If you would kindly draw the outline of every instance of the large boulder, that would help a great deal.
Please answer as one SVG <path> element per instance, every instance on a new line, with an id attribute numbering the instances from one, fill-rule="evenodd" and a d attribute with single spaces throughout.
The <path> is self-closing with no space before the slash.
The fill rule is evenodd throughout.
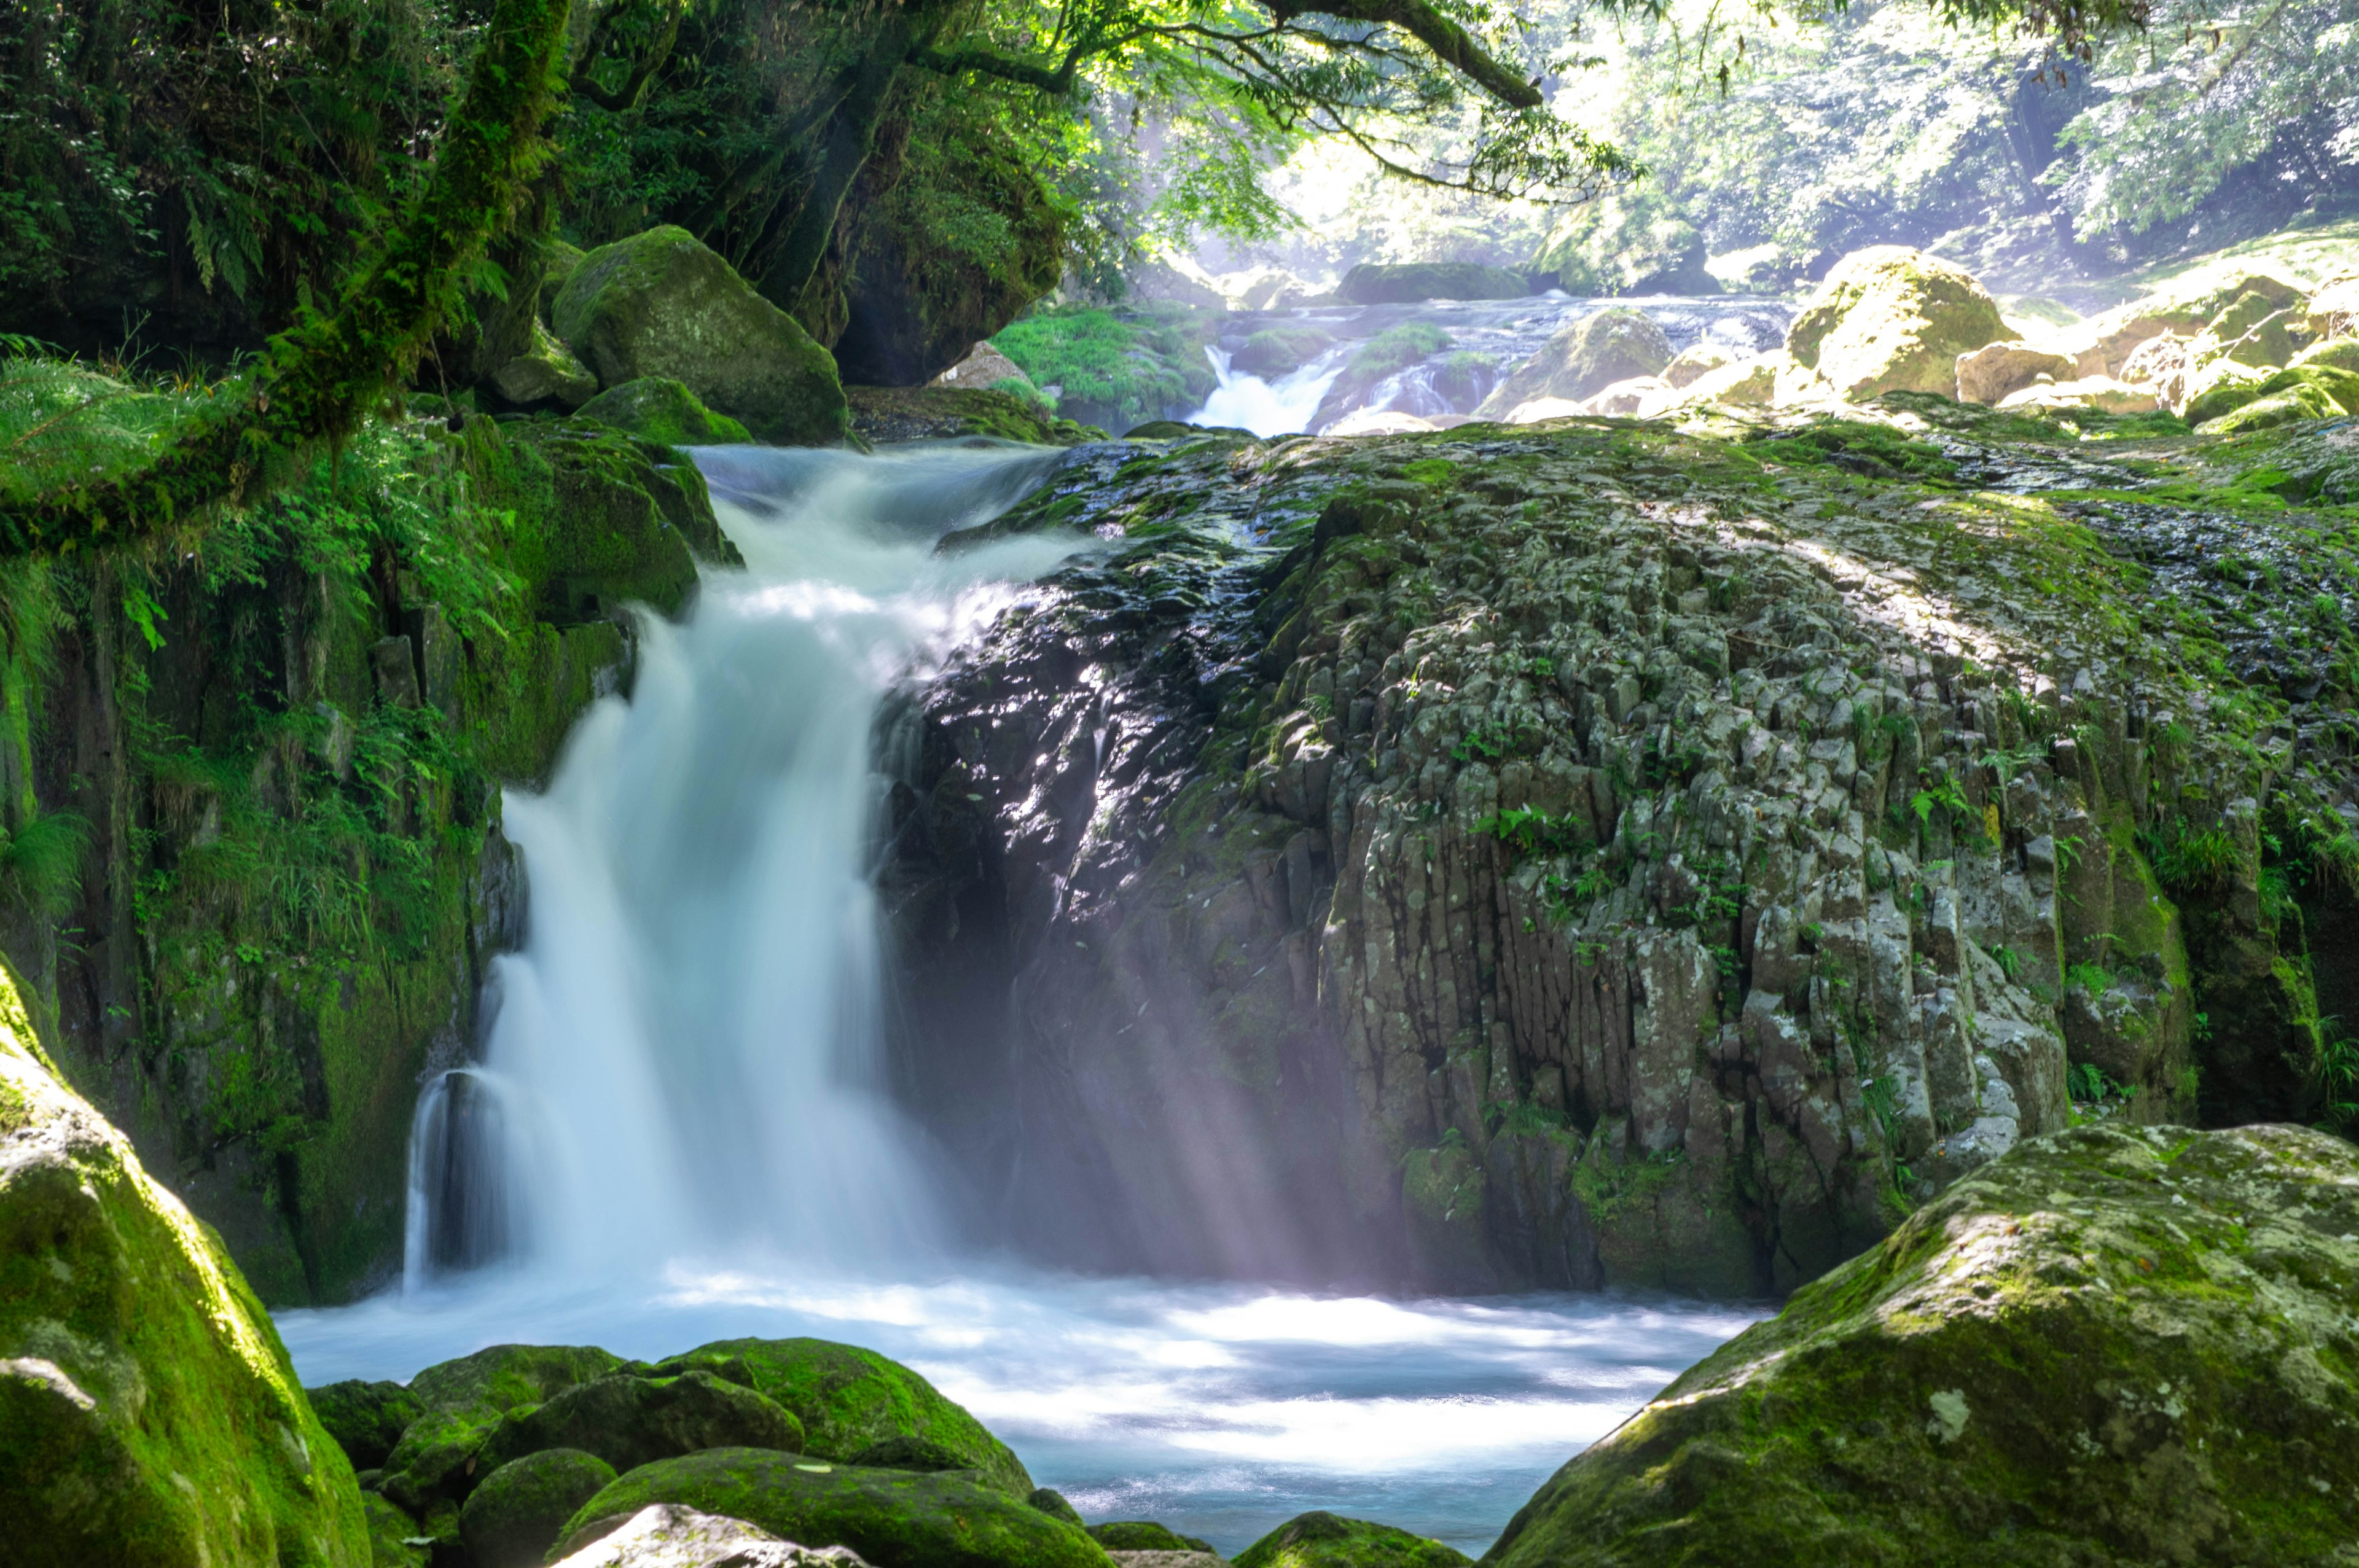
<path id="1" fill-rule="evenodd" d="M 2043 379 L 2055 383 L 2073 379 L 2076 362 L 2068 356 L 2040 349 L 2021 341 L 2001 341 L 1959 355 L 1954 362 L 1957 399 L 1991 406 Z"/>
<path id="2" fill-rule="evenodd" d="M 1560 1471 L 1517 1515 L 1484 1561 L 1510 1568 L 1782 1563 L 1909 1564 L 2348 1563 L 2359 1524 L 2359 1148 L 2292 1126 L 2257 1126 L 2214 1132 L 2099 1123 L 2027 1142 L 1919 1209 L 1880 1246 L 1796 1293 L 1777 1317 L 1752 1327 L 1673 1383 L 1647 1409 Z"/>
<path id="3" fill-rule="evenodd" d="M 865 1568 L 857 1553 L 842 1547 L 810 1548 L 785 1541 L 747 1522 L 673 1505 L 650 1505 L 612 1531 L 557 1563 L 553 1568 Z"/>
<path id="4" fill-rule="evenodd" d="M 1447 1544 L 1389 1526 L 1316 1511 L 1300 1515 L 1267 1533 L 1234 1559 L 1235 1568 L 1461 1568 L 1471 1560 Z"/>
<path id="5" fill-rule="evenodd" d="M 1527 276 L 1506 268 L 1470 263 L 1414 263 L 1410 264 L 1364 264 L 1349 269 L 1336 292 L 1348 303 L 1365 305 L 1412 303 L 1433 299 L 1480 300 L 1519 298 L 1534 292 Z"/>
<path id="6" fill-rule="evenodd" d="M 748 1338 L 713 1342 L 659 1364 L 655 1370 L 667 1375 L 700 1368 L 760 1393 L 793 1413 L 804 1431 L 803 1451 L 814 1459 L 847 1462 L 873 1445 L 896 1437 L 923 1438 L 957 1457 L 993 1485 L 1023 1500 L 1035 1487 L 1017 1457 L 962 1408 L 942 1396 L 922 1376 L 871 1350 L 812 1338 L 773 1340 Z"/>
<path id="7" fill-rule="evenodd" d="M 599 1456 L 575 1448 L 549 1448 L 516 1459 L 494 1470 L 468 1498 L 459 1515 L 459 1532 L 473 1568 L 538 1568 L 567 1521 L 587 1501 L 616 1479 L 615 1468 Z"/>
<path id="8" fill-rule="evenodd" d="M 408 1424 L 423 1412 L 423 1408 L 407 1387 L 396 1382 L 353 1379 L 305 1390 L 319 1421 L 342 1447 L 356 1471 L 381 1467 Z"/>
<path id="9" fill-rule="evenodd" d="M 1596 312 L 1559 330 L 1537 352 L 1492 391 L 1476 411 L 1481 417 L 1500 417 L 1517 407 L 1543 398 L 1586 399 L 1615 382 L 1662 373 L 1673 358 L 1669 341 L 1660 327 L 1638 310 L 1616 307 Z"/>
<path id="10" fill-rule="evenodd" d="M 642 1377 L 626 1373 L 595 1379 L 563 1390 L 529 1411 L 510 1413 L 484 1444 L 477 1464 L 496 1465 L 544 1449 L 581 1449 L 622 1472 L 658 1459 L 713 1447 L 762 1447 L 799 1454 L 804 1444 L 801 1424 L 792 1414 L 764 1395 L 701 1369 L 671 1377 Z"/>
<path id="11" fill-rule="evenodd" d="M 1885 245 L 1853 253 L 1837 263 L 1789 328 L 1786 348 L 1798 363 L 1819 371 L 1844 398 L 1859 402 L 1895 390 L 1957 395 L 1957 357 L 2010 336 L 1995 301 L 1971 274 L 1910 247 Z"/>
<path id="12" fill-rule="evenodd" d="M 577 410 L 577 417 L 593 419 L 643 439 L 671 447 L 741 444 L 752 439 L 745 426 L 732 417 L 712 413 L 684 383 L 666 377 L 646 377 L 608 388 L 589 400 Z"/>
<path id="13" fill-rule="evenodd" d="M 367 1568 L 370 1530 L 350 1463 L 308 1404 L 269 1317 L 213 1233 L 147 1174 L 127 1140 L 66 1085 L 39 1050 L 11 978 L 0 972 L 0 1534 L 10 1568 L 82 1568 L 107 1563 L 164 1568 L 266 1563 L 286 1568 Z"/>
<path id="14" fill-rule="evenodd" d="M 859 1467 L 760 1449 L 714 1449 L 643 1466 L 625 1476 L 586 1502 L 567 1527 L 561 1544 L 573 1552 L 650 1504 L 669 1503 L 748 1521 L 784 1539 L 812 1546 L 848 1546 L 877 1568 L 1107 1568 L 1103 1550 L 1084 1533 L 1014 1496 L 960 1476 Z"/>
<path id="15" fill-rule="evenodd" d="M 780 444 L 838 445 L 848 431 L 846 403 L 832 358 L 793 319 L 755 292 L 721 256 L 682 229 L 666 225 L 589 252 L 570 275 L 552 308 L 554 330 L 608 388 L 651 375 L 680 380 L 709 406 L 740 420 L 760 439 Z"/>
<path id="16" fill-rule="evenodd" d="M 484 1445 L 500 1430 L 510 1413 L 532 1410 L 567 1389 L 618 1371 L 625 1363 L 605 1350 L 586 1346 L 497 1346 L 420 1371 L 408 1387 L 424 1412 L 412 1421 L 385 1461 L 381 1491 L 409 1512 L 426 1520 L 447 1510 L 449 1526 L 455 1530 L 455 1507 L 489 1471 L 481 1461 Z"/>

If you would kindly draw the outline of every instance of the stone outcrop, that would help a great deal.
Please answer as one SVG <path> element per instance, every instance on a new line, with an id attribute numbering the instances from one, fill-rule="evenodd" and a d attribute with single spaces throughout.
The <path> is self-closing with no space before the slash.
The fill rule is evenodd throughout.
<path id="1" fill-rule="evenodd" d="M 846 406 L 833 360 L 793 318 L 761 297 L 715 253 L 681 229 L 664 226 L 591 251 L 571 272 L 551 308 L 554 330 L 608 389 L 648 376 L 681 381 L 706 405 L 742 422 L 757 438 L 777 444 L 838 445 L 848 431 Z"/>
<path id="2" fill-rule="evenodd" d="M 212 1232 L 147 1173 L 126 1139 L 69 1087 L 39 1052 L 11 978 L 0 973 L 0 1518 L 7 1562 L 27 1568 L 76 1568 L 102 1562 L 190 1568 L 211 1563 L 273 1563 L 295 1568 L 367 1568 L 370 1535 L 351 1466 L 310 1411 L 268 1316 Z"/>
<path id="3" fill-rule="evenodd" d="M 2100 1124 L 2038 1140 L 1976 1173 L 1909 1217 L 1885 1243 L 1797 1293 L 1777 1317 L 1749 1329 L 1671 1384 L 1647 1409 L 1560 1471 L 1522 1510 L 1483 1561 L 1505 1568 L 1723 1564 L 1754 1558 L 1857 1564 L 2082 1563 L 2344 1563 L 2359 1533 L 2359 1385 L 2352 1374 L 2351 1325 L 2359 1308 L 2359 1152 L 2342 1139 L 2279 1125 L 2213 1132 Z"/>
<path id="4" fill-rule="evenodd" d="M 1560 330 L 1527 361 L 1499 384 L 1476 409 L 1480 417 L 1503 417 L 1517 407 L 1541 398 L 1586 399 L 1617 381 L 1659 374 L 1672 360 L 1670 343 L 1658 324 L 1635 309 L 1614 307 L 1591 314 Z"/>
<path id="5" fill-rule="evenodd" d="M 2300 914 L 2354 854 L 2351 764 L 2281 606 L 2326 570 L 2291 531 L 2269 535 L 2281 582 L 2239 602 L 2270 621 L 2211 675 L 2180 641 L 2189 596 L 2212 592 L 2173 563 L 2201 508 L 2040 499 L 2043 484 L 2135 492 L 2150 470 L 2104 467 L 2071 434 L 2013 447 L 2028 422 L 1922 395 L 1886 403 L 1880 418 L 1754 430 L 1479 427 L 1394 441 L 1089 448 L 998 530 L 1078 516 L 1129 546 L 1060 578 L 895 715 L 893 753 L 919 758 L 897 794 L 887 890 L 912 987 L 915 1104 L 1027 1246 L 1079 1260 L 1312 1279 L 1407 1279 L 1435 1286 L 1631 1284 L 1744 1294 L 1788 1289 L 1849 1256 L 1962 1173 L 2071 1118 L 2068 1091 L 2136 1120 L 2319 1113 L 2317 1034 L 2344 927 Z M 2241 458 L 2321 492 L 2350 481 L 2324 447 Z"/>
<path id="6" fill-rule="evenodd" d="M 1957 395 L 1958 357 L 2010 337 L 1995 302 L 1976 279 L 1957 266 L 1906 246 L 1875 246 L 1846 255 L 1832 268 L 1790 326 L 1786 348 L 1797 363 L 1818 371 L 1843 398 L 1859 402 L 1893 390 Z"/>

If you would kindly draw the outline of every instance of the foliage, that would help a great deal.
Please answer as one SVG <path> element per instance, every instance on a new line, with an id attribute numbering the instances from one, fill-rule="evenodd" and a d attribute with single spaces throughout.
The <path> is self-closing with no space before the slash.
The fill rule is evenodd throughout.
<path id="1" fill-rule="evenodd" d="M 1086 413 L 1103 409 L 1114 419 L 1135 421 L 1157 416 L 1164 408 L 1200 400 L 1214 384 L 1201 347 L 1202 321 L 1187 307 L 1165 306 L 1138 311 L 1078 307 L 1044 309 L 1010 325 L 991 341 L 1019 367 L 1044 395 L 1053 387 L 1060 404 L 1087 405 Z"/>
<path id="2" fill-rule="evenodd" d="M 1571 816 L 1553 816 L 1540 809 L 1526 806 L 1489 813 L 1475 822 L 1474 831 L 1491 836 L 1512 850 L 1517 859 L 1583 853 L 1593 846 L 1593 835 L 1587 823 Z"/>

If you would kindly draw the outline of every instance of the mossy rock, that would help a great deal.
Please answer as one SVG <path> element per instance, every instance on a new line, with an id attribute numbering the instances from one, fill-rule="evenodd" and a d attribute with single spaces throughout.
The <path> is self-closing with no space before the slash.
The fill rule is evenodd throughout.
<path id="1" fill-rule="evenodd" d="M 1673 358 L 1669 339 L 1658 325 L 1637 309 L 1615 306 L 1592 314 L 1558 330 L 1533 357 L 1513 372 L 1485 397 L 1476 412 L 1485 417 L 1502 416 L 1522 404 L 1543 398 L 1583 399 L 1618 381 L 1660 373 Z"/>
<path id="2" fill-rule="evenodd" d="M 1075 1528 L 1084 1528 L 1084 1522 L 1077 1509 L 1060 1492 L 1052 1488 L 1041 1487 L 1034 1490 L 1027 1499 L 1029 1506 Z"/>
<path id="3" fill-rule="evenodd" d="M 1182 1536 L 1156 1521 L 1112 1521 L 1087 1527 L 1086 1532 L 1108 1552 L 1213 1552 L 1212 1546 L 1202 1539 Z"/>
<path id="4" fill-rule="evenodd" d="M 1853 253 L 1839 261 L 1791 324 L 1786 348 L 1796 362 L 1818 370 L 1847 400 L 1863 401 L 1893 390 L 1956 395 L 1958 356 L 2010 337 L 1995 301 L 1974 277 L 1952 265 L 1906 246 L 1885 245 Z"/>
<path id="5" fill-rule="evenodd" d="M 2311 366 L 2323 366 L 2359 373 L 2359 338 L 2344 337 L 2317 342 L 2299 351 L 2288 365 L 2290 370 Z"/>
<path id="6" fill-rule="evenodd" d="M 2216 437 L 2271 428 L 2307 420 L 2340 417 L 2345 411 L 2316 386 L 2298 384 L 2276 394 L 2256 396 L 2227 413 L 2207 420 L 2196 427 L 2199 433 Z"/>
<path id="7" fill-rule="evenodd" d="M 1338 287 L 1337 293 L 1346 302 L 1363 305 L 1413 303 L 1432 299 L 1481 300 L 1520 298 L 1534 292 L 1527 276 L 1506 268 L 1470 263 L 1415 263 L 1411 264 L 1364 264 L 1351 268 Z"/>
<path id="8" fill-rule="evenodd" d="M 431 1556 L 431 1547 L 423 1544 L 417 1522 L 393 1502 L 374 1492 L 363 1492 L 362 1498 L 368 1533 L 369 1563 L 375 1568 L 428 1568 Z"/>
<path id="9" fill-rule="evenodd" d="M 2310 386 L 2321 394 L 2334 405 L 2338 413 L 2359 413 L 2359 372 L 2316 362 L 2279 370 L 2259 384 L 2258 391 L 2264 397 L 2291 391 L 2299 386 Z"/>
<path id="10" fill-rule="evenodd" d="M 351 1465 L 307 1401 L 270 1319 L 213 1234 L 147 1173 L 126 1138 L 63 1083 L 39 1051 L 12 977 L 0 971 L 0 1522 L 10 1568 L 82 1568 L 103 1563 L 165 1568 L 264 1563 L 291 1568 L 365 1568 L 371 1558 L 368 1523 Z"/>
<path id="11" fill-rule="evenodd" d="M 708 405 L 740 420 L 761 440 L 788 445 L 838 445 L 849 432 L 847 407 L 832 358 L 792 318 L 756 292 L 720 255 L 681 229 L 667 225 L 590 252 L 573 270 L 553 305 L 553 329 L 609 389 L 650 375 L 682 381 Z"/>
<path id="12" fill-rule="evenodd" d="M 1083 1533 L 1003 1491 L 957 1476 L 863 1468 L 756 1449 L 714 1449 L 640 1467 L 592 1498 L 571 1520 L 560 1543 L 580 1548 L 584 1530 L 658 1503 L 679 1504 L 748 1522 L 805 1546 L 848 1545 L 875 1568 L 1107 1568 L 1103 1552 Z"/>
<path id="13" fill-rule="evenodd" d="M 921 1473 L 963 1472 L 974 1468 L 970 1458 L 929 1439 L 914 1435 L 897 1434 L 865 1446 L 847 1458 L 846 1463 L 859 1467 L 897 1469 Z"/>
<path id="14" fill-rule="evenodd" d="M 437 1502 L 459 1503 L 482 1477 L 481 1449 L 511 1412 L 530 1410 L 571 1387 L 617 1372 L 625 1363 L 604 1350 L 587 1346 L 498 1346 L 422 1370 L 408 1385 L 426 1412 L 413 1421 L 386 1460 L 380 1490 L 420 1519 L 426 1519 Z"/>
<path id="15" fill-rule="evenodd" d="M 804 1452 L 814 1459 L 846 1462 L 870 1446 L 898 1436 L 925 1439 L 986 1476 L 989 1484 L 1023 1500 L 1034 1487 L 1018 1458 L 963 1409 L 942 1396 L 922 1376 L 871 1350 L 812 1338 L 773 1340 L 746 1338 L 715 1342 L 658 1364 L 659 1375 L 701 1368 L 772 1399 L 798 1418 L 804 1431 Z"/>
<path id="16" fill-rule="evenodd" d="M 406 1429 L 425 1409 L 413 1393 L 401 1383 L 353 1379 L 305 1390 L 316 1414 L 357 1470 L 381 1467 Z"/>
<path id="17" fill-rule="evenodd" d="M 701 473 L 671 447 L 636 439 L 602 424 L 576 419 L 521 421 L 505 427 L 510 446 L 527 449 L 544 470 L 540 482 L 550 497 L 539 529 L 513 560 L 513 568 L 540 589 L 534 610 L 538 618 L 560 628 L 611 616 L 625 603 L 640 602 L 665 615 L 678 614 L 699 587 L 698 562 L 742 566 L 742 558 L 722 533 Z"/>
<path id="18" fill-rule="evenodd" d="M 493 388 L 506 404 L 527 408 L 551 404 L 573 409 L 592 397 L 598 392 L 598 380 L 555 335 L 535 317 L 527 321 L 528 335 L 524 350 L 496 367 L 488 378 Z"/>
<path id="19" fill-rule="evenodd" d="M 473 1568 L 536 1568 L 577 1509 L 618 1478 L 615 1468 L 604 1459 L 582 1450 L 560 1447 L 535 1452 L 495 1468 L 472 1493 L 459 1513 L 459 1532 Z"/>
<path id="20" fill-rule="evenodd" d="M 588 400 L 576 412 L 578 417 L 596 420 L 640 438 L 674 448 L 746 443 L 752 439 L 745 426 L 735 419 L 711 412 L 683 382 L 656 375 L 615 385 Z"/>
<path id="21" fill-rule="evenodd" d="M 1234 1559 L 1235 1568 L 1460 1568 L 1471 1559 L 1449 1545 L 1392 1527 L 1318 1511 L 1302 1514 L 1269 1532 Z"/>
<path id="22" fill-rule="evenodd" d="M 1266 378 L 1289 374 L 1333 345 L 1333 338 L 1323 330 L 1305 324 L 1291 324 L 1253 331 L 1231 356 L 1231 370 Z"/>
<path id="23" fill-rule="evenodd" d="M 852 386 L 846 389 L 856 438 L 874 444 L 977 436 L 1037 445 L 1064 447 L 1106 438 L 1104 431 L 1055 416 L 1038 405 L 1015 394 L 998 389 L 939 386 L 902 387 Z"/>
<path id="24" fill-rule="evenodd" d="M 521 1456 L 546 1449 L 576 1449 L 593 1454 L 620 1473 L 659 1459 L 713 1447 L 763 1447 L 799 1454 L 804 1443 L 801 1422 L 772 1400 L 701 1369 L 672 1377 L 647 1378 L 625 1373 L 592 1379 L 562 1390 L 531 1410 L 511 1412 L 484 1444 L 478 1466 L 505 1465 Z"/>
<path id="25" fill-rule="evenodd" d="M 2212 1131 L 2098 1123 L 2035 1139 L 1969 1176 L 1910 1216 L 1882 1245 L 1796 1292 L 1777 1317 L 1752 1327 L 1677 1380 L 1640 1414 L 1561 1469 L 1517 1515 L 1484 1561 L 1513 1568 L 1726 1564 L 1751 1561 L 1946 1565 L 2179 1562 L 2341 1563 L 2359 1531 L 2359 1399 L 2349 1326 L 2359 1313 L 2359 1149 L 2332 1136 L 2281 1125 Z"/>

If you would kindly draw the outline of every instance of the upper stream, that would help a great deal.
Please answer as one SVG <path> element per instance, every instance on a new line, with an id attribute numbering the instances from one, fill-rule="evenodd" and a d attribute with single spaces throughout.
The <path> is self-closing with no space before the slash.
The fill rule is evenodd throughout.
<path id="1" fill-rule="evenodd" d="M 737 448 L 697 454 L 746 570 L 712 570 L 684 622 L 643 622 L 633 695 L 602 700 L 580 723 L 545 795 L 510 794 L 505 821 L 530 877 L 527 940 L 495 965 L 483 1059 L 423 1097 L 414 1144 L 409 1257 L 404 1287 L 349 1308 L 285 1313 L 278 1323 L 304 1381 L 396 1377 L 496 1342 L 591 1343 L 650 1359 L 722 1336 L 811 1334 L 865 1345 L 908 1362 L 972 1410 L 1091 1519 L 1154 1517 L 1232 1552 L 1308 1508 L 1380 1519 L 1479 1552 L 1539 1481 L 1755 1315 L 1729 1306 L 1593 1295 L 1424 1301 L 1312 1297 L 1249 1286 L 1051 1275 L 964 1241 L 961 1200 L 886 1094 L 881 1014 L 889 980 L 872 888 L 875 818 L 890 782 L 873 741 L 878 706 L 1089 541 L 1028 535 L 942 557 L 934 541 L 1012 503 L 1056 460 L 1031 449 L 960 442 L 856 454 Z"/>

